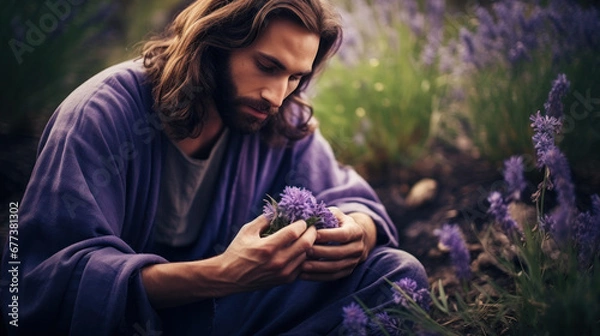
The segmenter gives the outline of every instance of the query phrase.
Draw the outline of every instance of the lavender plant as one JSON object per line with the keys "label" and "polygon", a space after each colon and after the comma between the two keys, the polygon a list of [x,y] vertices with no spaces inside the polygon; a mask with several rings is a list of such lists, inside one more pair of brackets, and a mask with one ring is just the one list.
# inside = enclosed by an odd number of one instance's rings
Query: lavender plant
{"label": "lavender plant", "polygon": [[[589,97],[597,97],[600,92],[589,77],[598,77],[597,69],[600,61],[596,56],[600,50],[600,13],[595,6],[581,6],[576,1],[556,0],[545,2],[533,2],[512,0],[496,1],[490,6],[475,6],[468,13],[470,19],[467,24],[458,27],[458,37],[447,44],[454,44],[450,58],[454,59],[454,66],[443,66],[464,90],[465,100],[456,107],[447,108],[446,118],[466,116],[469,121],[468,131],[482,155],[493,160],[500,160],[516,152],[532,154],[529,144],[531,132],[526,123],[528,114],[523,111],[534,111],[544,100],[548,87],[539,83],[549,83],[555,73],[562,72],[577,80],[578,86],[571,88],[574,96],[568,98],[571,108],[566,119],[563,148],[569,147],[568,153],[572,158],[585,159],[593,145],[600,143],[600,135],[596,130],[598,123],[592,112],[591,99],[587,100],[587,110],[582,107],[581,92],[591,92]],[[510,125],[510,129],[500,127],[496,125]]]}
{"label": "lavender plant", "polygon": [[362,308],[356,303],[352,302],[347,306],[343,307],[343,318],[344,316],[343,324],[344,328],[349,335],[353,335],[360,336],[367,335],[367,327],[369,322],[369,318]]}
{"label": "lavender plant", "polygon": [[[544,110],[531,116],[532,138],[537,159],[537,168],[544,171],[543,178],[532,198],[537,214],[532,220],[516,221],[510,205],[529,203],[522,195],[528,184],[525,178],[523,159],[519,156],[512,156],[504,162],[504,189],[490,192],[488,199],[490,219],[500,224],[497,229],[492,225],[485,226],[478,236],[485,237],[502,232],[509,238],[503,241],[505,249],[512,251],[510,257],[499,253],[487,253],[504,276],[492,279],[477,267],[472,267],[478,274],[451,298],[446,295],[441,280],[430,289],[425,309],[418,303],[425,291],[415,292],[415,288],[407,278],[394,284],[398,295],[394,295],[396,307],[386,309],[386,321],[397,321],[391,326],[399,326],[404,333],[451,335],[458,334],[515,335],[598,335],[600,316],[600,275],[597,269],[600,265],[600,195],[591,195],[587,209],[576,206],[576,197],[568,161],[557,145],[564,121],[562,98],[570,84],[563,73],[553,81]],[[444,248],[449,250],[459,278],[468,279],[469,259],[459,227],[446,224],[436,232]],[[486,253],[495,251],[487,239],[479,238]],[[390,335],[397,330],[388,326],[383,334]],[[369,320],[376,320],[375,314],[366,313]],[[363,322],[363,327],[368,331],[369,322]],[[415,325],[413,330],[405,329],[410,325]],[[552,195],[556,201],[549,201]]]}
{"label": "lavender plant", "polygon": [[280,196],[281,198],[279,203],[269,196],[269,200],[265,200],[266,203],[263,208],[263,213],[270,222],[268,229],[262,233],[263,237],[274,233],[293,222],[300,220],[305,220],[308,226],[314,225],[318,229],[339,227],[339,223],[337,219],[326,206],[324,202],[318,202],[311,192],[304,188],[290,186],[286,186]]}
{"label": "lavender plant", "polygon": [[390,284],[393,295],[393,300],[397,307],[389,308],[375,313],[371,312],[367,313],[362,306],[353,301],[343,308],[343,330],[345,334],[350,336],[369,335],[384,335],[389,336],[394,335],[404,335],[406,331],[411,330],[412,324],[408,319],[404,318],[408,311],[415,310],[423,314],[427,310],[430,304],[430,297],[427,288],[418,288],[416,281],[410,278],[403,278]]}
{"label": "lavender plant", "polygon": [[470,256],[460,228],[456,225],[444,224],[441,229],[439,229],[434,232],[439,238],[439,244],[443,250],[447,250],[450,252],[450,256],[456,270],[457,277],[462,280],[469,280],[471,275],[470,264]]}
{"label": "lavender plant", "polygon": [[[597,217],[598,209],[598,195],[591,196],[591,209],[581,212],[576,206],[576,196],[567,158],[556,145],[556,138],[561,132],[564,119],[562,99],[570,84],[565,75],[561,73],[553,83],[552,88],[544,105],[545,113],[538,112],[530,117],[534,134],[532,138],[537,158],[537,168],[544,170],[544,178],[532,198],[537,206],[537,223],[525,223],[530,229],[526,231],[528,238],[524,243],[512,242],[519,250],[519,258],[522,264],[519,268],[513,267],[514,271],[523,275],[515,278],[516,287],[525,304],[516,305],[515,310],[518,315],[525,318],[513,327],[520,333],[543,330],[548,334],[568,332],[576,334],[595,334],[596,326],[600,317],[600,303],[597,299],[600,295],[600,277],[594,269],[599,267],[600,222]],[[551,190],[556,197],[555,206],[547,209],[544,195]],[[491,193],[490,198],[490,212],[496,215],[493,200],[497,193]],[[507,177],[514,177],[515,171],[507,175],[505,168],[505,178],[510,186]],[[579,315],[572,312],[586,312]],[[518,201],[513,199],[506,203]]]}

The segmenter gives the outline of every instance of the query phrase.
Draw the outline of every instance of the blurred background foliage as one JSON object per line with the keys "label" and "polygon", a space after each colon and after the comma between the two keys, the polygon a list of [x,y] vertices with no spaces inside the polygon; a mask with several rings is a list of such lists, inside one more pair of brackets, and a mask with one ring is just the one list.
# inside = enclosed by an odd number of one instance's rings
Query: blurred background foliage
{"label": "blurred background foliage", "polygon": [[349,0],[339,2],[345,26],[345,40],[338,55],[315,89],[316,109],[326,136],[330,138],[342,161],[361,166],[372,172],[380,172],[389,166],[410,164],[438,146],[460,150],[498,165],[510,155],[524,154],[533,159],[529,116],[544,107],[552,81],[560,73],[565,73],[571,82],[571,89],[565,100],[565,128],[562,145],[571,161],[582,166],[598,168],[600,160],[600,122],[600,86],[596,84],[600,74],[600,15],[593,2],[560,0],[535,2],[505,1],[459,2],[429,0],[424,1]]}
{"label": "blurred background foliage", "polygon": [[[3,46],[0,50],[0,60],[4,77],[0,88],[0,100],[4,105],[0,112],[0,188],[1,207],[6,207],[9,201],[20,200],[34,164],[38,139],[49,117],[64,98],[75,88],[93,75],[109,65],[137,56],[137,43],[153,32],[159,32],[180,8],[191,0],[150,0],[60,0],[28,1],[6,0],[0,14],[0,40]],[[1,210],[2,223],[7,218],[9,209]]]}
{"label": "blurred background foliage", "polygon": [[133,51],[135,44],[150,32],[158,30],[164,26],[177,6],[181,6],[182,0],[145,1],[139,0],[129,1],[65,0],[28,1],[9,0],[4,2],[1,17],[0,37],[4,47],[0,49],[0,57],[7,80],[2,83],[1,98],[5,104],[0,116],[0,133],[5,134],[26,134],[37,135],[55,108],[73,89],[102,68],[135,55]]}
{"label": "blurred background foliage", "polygon": [[[600,87],[596,82],[600,75],[600,36],[598,11],[592,1],[570,1],[564,0],[529,2],[512,1],[374,0],[335,0],[343,19],[345,39],[340,52],[309,92],[324,134],[331,142],[340,161],[363,168],[363,172],[377,173],[396,165],[408,166],[437,147],[443,146],[497,163],[514,154],[532,154],[529,116],[542,108],[552,82],[558,73],[565,73],[573,85],[565,101],[567,113],[563,146],[572,162],[586,162],[597,168],[600,160]],[[38,2],[7,0],[2,8],[0,58],[6,75],[0,93],[4,106],[0,115],[0,134],[4,141],[14,135],[38,136],[49,116],[70,91],[101,69],[137,55],[136,44],[153,32],[159,32],[190,0],[111,0],[50,0]]]}

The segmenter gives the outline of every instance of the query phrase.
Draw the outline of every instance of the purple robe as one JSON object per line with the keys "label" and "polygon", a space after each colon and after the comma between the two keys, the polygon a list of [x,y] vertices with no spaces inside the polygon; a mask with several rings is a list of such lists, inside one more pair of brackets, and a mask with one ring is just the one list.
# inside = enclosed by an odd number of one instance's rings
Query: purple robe
{"label": "purple robe", "polygon": [[[397,247],[396,230],[372,189],[354,170],[337,164],[330,147],[318,131],[289,148],[272,148],[263,143],[258,135],[243,135],[232,132],[212,202],[198,240],[185,248],[173,248],[152,243],[153,225],[157,208],[163,154],[168,141],[157,116],[152,112],[153,100],[141,63],[128,61],[101,72],[76,89],[58,108],[49,121],[41,137],[36,164],[20,206],[19,221],[19,328],[8,327],[9,332],[77,335],[146,334],[161,330],[162,335],[207,334],[211,332],[216,335],[327,334],[338,328],[341,321],[341,306],[349,303],[358,291],[368,300],[381,291],[382,275],[411,275],[423,285],[426,280],[420,264],[409,255],[396,250],[390,258],[389,247]],[[150,264],[207,258],[224,251],[241,226],[261,214],[265,194],[278,195],[286,185],[301,186],[311,190],[317,198],[346,212],[360,211],[372,216],[377,226],[377,248],[366,262],[360,265],[353,275],[339,281],[318,283],[301,281],[267,290],[202,301],[173,309],[155,310],[149,303],[139,273],[140,268]],[[1,294],[3,303],[12,298],[5,285],[10,279],[7,271],[8,253],[4,251]],[[389,301],[389,293],[379,295],[377,304]],[[8,305],[2,304],[3,320],[7,321]]]}

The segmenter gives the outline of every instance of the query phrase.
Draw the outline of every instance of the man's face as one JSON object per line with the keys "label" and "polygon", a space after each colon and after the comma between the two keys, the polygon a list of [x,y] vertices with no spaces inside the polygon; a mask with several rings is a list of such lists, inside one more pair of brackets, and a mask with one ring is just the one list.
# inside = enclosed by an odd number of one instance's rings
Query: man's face
{"label": "man's face", "polygon": [[319,36],[288,20],[278,19],[269,23],[262,36],[258,37],[254,43],[247,48],[235,50],[230,54],[228,66],[223,72],[218,80],[218,85],[215,95],[215,104],[220,116],[227,127],[246,133],[253,133],[258,131],[266,122],[269,117],[277,113],[283,102],[297,87],[302,77],[310,73],[319,47]]}

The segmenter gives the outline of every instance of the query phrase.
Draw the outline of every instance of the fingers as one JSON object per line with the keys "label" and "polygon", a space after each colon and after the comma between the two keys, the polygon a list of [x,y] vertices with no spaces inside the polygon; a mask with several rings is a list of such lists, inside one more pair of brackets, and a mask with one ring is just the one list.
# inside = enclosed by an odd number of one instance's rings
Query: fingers
{"label": "fingers", "polygon": [[292,269],[298,269],[299,274],[299,267],[306,259],[307,253],[312,247],[316,238],[316,228],[312,227],[307,228],[305,221],[298,221],[289,225],[269,236],[261,239],[262,244],[273,246],[273,258],[284,261],[278,268],[287,269],[282,272],[287,274]]}
{"label": "fingers", "polygon": [[361,258],[364,248],[364,244],[362,244],[360,240],[352,243],[344,245],[313,245],[308,254],[308,258],[315,259],[338,260],[348,258]]}
{"label": "fingers", "polygon": [[333,207],[328,207],[328,208],[335,217],[339,219],[338,220],[345,215],[339,208],[332,206]]}
{"label": "fingers", "polygon": [[292,223],[269,236],[264,238],[265,240],[269,240],[271,243],[279,245],[288,245],[298,241],[301,236],[306,235],[303,239],[309,244],[306,247],[305,251],[310,248],[315,241],[317,236],[316,229],[313,227],[307,228],[306,222],[302,220]]}
{"label": "fingers", "polygon": [[302,270],[302,265],[304,261],[305,263],[306,257],[306,253],[301,253],[293,259],[286,263],[281,273],[284,278],[284,282],[292,282],[301,274]]}
{"label": "fingers", "polygon": [[333,242],[344,244],[362,239],[363,233],[362,229],[349,217],[345,216],[340,222],[341,226],[337,228],[322,229],[318,231],[316,242],[318,244]]}
{"label": "fingers", "polygon": [[266,230],[269,225],[269,221],[266,216],[262,215],[260,215],[250,222],[249,222],[241,228],[247,230],[248,233],[252,235],[258,235],[265,230]]}

